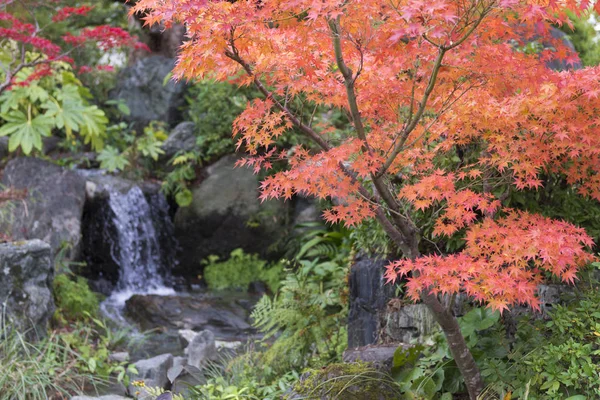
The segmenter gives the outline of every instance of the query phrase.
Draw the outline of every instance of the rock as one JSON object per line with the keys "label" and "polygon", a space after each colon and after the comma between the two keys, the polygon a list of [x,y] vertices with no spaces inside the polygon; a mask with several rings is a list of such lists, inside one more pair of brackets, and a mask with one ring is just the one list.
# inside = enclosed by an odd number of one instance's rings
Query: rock
{"label": "rock", "polygon": [[162,146],[164,153],[160,158],[167,160],[171,159],[177,152],[185,152],[194,150],[196,147],[196,143],[197,139],[195,133],[195,123],[187,121],[178,124],[169,134],[167,139]]}
{"label": "rock", "polygon": [[388,309],[385,315],[381,335],[385,341],[408,343],[415,342],[421,342],[440,328],[434,319],[433,315],[426,305],[422,304],[406,304],[400,299],[396,299],[388,304]]}
{"label": "rock", "polygon": [[258,253],[265,257],[267,248],[285,235],[289,212],[287,205],[280,201],[271,200],[260,203],[259,197],[259,180],[250,169],[241,167],[235,169],[234,165],[238,159],[235,155],[227,155],[206,169],[206,179],[192,189],[193,199],[190,206],[179,208],[175,216],[175,234],[180,246],[180,271],[181,275],[196,276],[200,268],[199,261],[213,254],[226,258],[235,248],[241,248],[248,253]]}
{"label": "rock", "polygon": [[184,370],[187,365],[187,358],[178,356],[173,358],[173,365],[167,372],[167,376],[170,382],[173,383],[183,372],[184,374]]}
{"label": "rock", "polygon": [[348,328],[348,348],[355,348],[377,343],[387,303],[394,295],[394,285],[386,285],[383,276],[384,268],[388,261],[363,258],[357,261],[351,268],[349,280],[349,305]]}
{"label": "rock", "polygon": [[127,352],[116,352],[114,353],[110,353],[108,359],[111,361],[121,363],[129,361],[130,357],[129,353]]}
{"label": "rock", "polygon": [[209,329],[218,339],[234,340],[239,338],[244,339],[249,335],[257,333],[249,322],[249,311],[241,307],[237,304],[235,296],[225,297],[203,295],[186,296],[133,295],[126,303],[126,312],[129,317],[139,324],[143,330],[158,328],[193,330],[197,331]]}
{"label": "rock", "polygon": [[394,352],[401,346],[404,348],[409,348],[410,346],[406,344],[387,344],[385,345],[372,345],[351,349],[347,349],[343,354],[343,361],[348,363],[360,361],[370,363],[377,369],[389,371],[393,365]]}
{"label": "rock", "polygon": [[0,137],[0,161],[3,161],[9,154],[8,148],[8,144],[9,138],[6,136],[2,136],[4,137]]}
{"label": "rock", "polygon": [[162,56],[151,56],[137,61],[133,66],[123,69],[119,75],[118,84],[110,93],[111,99],[124,101],[130,109],[130,115],[124,117],[128,122],[133,122],[136,130],[140,131],[152,121],[164,121],[170,126],[176,125],[181,119],[179,108],[185,104],[184,93],[187,86],[182,82],[176,82],[170,79],[164,84],[165,78],[173,70],[175,59]]}
{"label": "rock", "polygon": [[11,160],[7,165],[0,184],[17,189],[26,189],[28,193],[25,202],[13,202],[3,205],[4,216],[0,221],[0,232],[8,232],[14,240],[40,239],[50,244],[54,255],[58,254],[59,250],[64,247],[63,256],[70,261],[76,259],[80,256],[81,240],[81,221],[85,200],[85,180],[77,173],[40,159],[23,157]]}
{"label": "rock", "polygon": [[[561,71],[577,69],[582,69],[582,63],[576,63],[572,65],[567,63],[564,59],[555,58],[546,62],[546,66],[551,69],[557,71]],[[572,51],[576,53],[576,50],[573,44],[565,33],[558,29],[550,26],[550,31],[551,35],[554,39],[558,39],[562,40],[565,45]],[[543,43],[544,48],[549,48],[553,47],[551,44]]]}
{"label": "rock", "polygon": [[[131,381],[144,381],[146,387],[159,388],[167,389],[170,383],[167,374],[168,370],[173,366],[173,356],[170,354],[164,354],[149,359],[137,361],[134,365],[138,371],[138,375],[129,374]],[[128,388],[129,395],[134,395],[136,391],[142,392],[139,387],[130,384]]]}
{"label": "rock", "polygon": [[190,329],[182,329],[178,331],[179,338],[181,343],[184,348],[187,347],[198,333]]}
{"label": "rock", "polygon": [[54,268],[50,246],[40,240],[35,239],[30,241],[0,244],[0,309],[6,307],[7,317],[11,320],[11,325],[21,332],[28,332],[27,336],[32,339],[45,336],[49,321],[53,314],[55,308],[52,293],[52,284],[54,273]]}
{"label": "rock", "polygon": [[187,349],[187,365],[200,369],[209,361],[213,361],[217,359],[217,353],[214,334],[210,330],[205,330],[198,333],[192,340]]}
{"label": "rock", "polygon": [[85,396],[76,396],[71,398],[71,400],[130,400],[130,398],[117,395],[106,395],[104,396],[97,397]]}

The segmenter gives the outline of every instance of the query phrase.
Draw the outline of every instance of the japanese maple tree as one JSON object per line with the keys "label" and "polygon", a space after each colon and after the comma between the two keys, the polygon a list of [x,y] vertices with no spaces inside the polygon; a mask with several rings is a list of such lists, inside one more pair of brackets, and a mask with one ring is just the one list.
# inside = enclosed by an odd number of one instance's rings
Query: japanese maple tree
{"label": "japanese maple tree", "polygon": [[[113,48],[128,47],[147,48],[122,28],[105,25],[86,27],[75,32],[69,31],[69,25],[62,22],[87,15],[93,8],[93,3],[73,6],[66,0],[0,0],[0,93],[10,89],[14,84],[25,85],[52,73],[51,64],[60,61],[73,63],[72,54],[74,50],[88,44],[92,44],[105,51]],[[17,79],[20,72],[34,67],[34,72],[24,80]],[[89,71],[91,65],[80,66],[82,71]]]}
{"label": "japanese maple tree", "polygon": [[[327,220],[352,226],[375,217],[404,256],[387,267],[387,280],[407,279],[408,295],[427,304],[442,328],[471,398],[476,399],[484,383],[449,306],[440,300],[461,291],[499,311],[519,303],[539,307],[535,291],[546,271],[572,283],[579,268],[593,259],[586,250],[594,243],[583,230],[568,223],[505,208],[502,203],[510,190],[536,189],[543,185],[543,173],[561,174],[583,194],[600,200],[600,67],[563,72],[550,71],[545,65],[554,58],[575,65],[578,56],[550,33],[550,24],[568,23],[567,11],[579,13],[600,5],[576,0],[256,0],[227,1],[191,0],[138,0],[132,11],[146,14],[146,24],[185,22],[188,38],[181,49],[175,73],[177,78],[234,80],[241,85],[255,85],[265,97],[251,102],[233,125],[238,144],[250,154],[243,163],[258,169],[269,168],[274,160],[287,160],[289,168],[262,181],[262,199],[300,194],[334,199],[334,206],[324,213]],[[462,234],[466,242],[463,251],[448,255],[426,249],[422,241],[428,234],[418,215],[427,213],[436,221],[429,241]],[[301,112],[309,106],[340,109],[347,113],[353,128],[348,135]],[[300,147],[283,152],[273,146],[277,137],[293,126],[313,141],[317,149]],[[528,51],[532,43],[545,44],[539,51]]]}

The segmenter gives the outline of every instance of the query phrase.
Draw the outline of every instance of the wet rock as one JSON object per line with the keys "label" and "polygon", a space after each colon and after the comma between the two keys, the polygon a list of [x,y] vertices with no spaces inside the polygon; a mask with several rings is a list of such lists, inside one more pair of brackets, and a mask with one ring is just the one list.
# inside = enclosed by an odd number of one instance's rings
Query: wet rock
{"label": "wet rock", "polygon": [[167,139],[162,146],[164,153],[160,158],[167,160],[171,159],[177,152],[185,152],[194,150],[197,145],[197,139],[195,133],[195,123],[187,121],[178,124],[169,134]]}
{"label": "wet rock", "polygon": [[183,348],[187,347],[198,333],[190,329],[183,329],[178,331],[178,334]]}
{"label": "wet rock", "polygon": [[15,240],[41,239],[50,245],[55,256],[63,248],[62,256],[66,259],[73,260],[79,258],[81,245],[81,221],[85,200],[85,180],[76,173],[59,166],[43,160],[35,158],[22,157],[9,161],[6,167],[0,184],[17,189],[27,189],[27,196],[24,202],[20,201],[2,205],[3,216],[0,220],[0,232],[8,233]]}
{"label": "wet rock", "polygon": [[385,315],[387,302],[393,297],[393,285],[386,285],[383,276],[384,268],[388,261],[361,258],[352,266],[349,279],[349,291],[348,342],[348,348],[360,347],[376,343],[380,338],[383,316]]}
{"label": "wet rock", "polygon": [[52,293],[52,285],[54,270],[50,246],[40,240],[35,239],[30,241],[0,244],[0,307],[5,309],[12,326],[21,332],[27,332],[27,337],[31,339],[45,336],[49,321],[53,314],[55,308]]}
{"label": "wet rock", "polygon": [[217,353],[214,334],[210,330],[205,330],[198,333],[187,347],[187,365],[200,369],[209,361],[213,361],[217,359]]}
{"label": "wet rock", "polygon": [[[170,383],[167,374],[168,370],[173,366],[173,356],[170,354],[165,354],[149,359],[137,361],[134,365],[138,371],[138,375],[129,374],[131,381],[143,381],[146,387],[159,388],[167,388]],[[129,394],[132,395],[137,391],[143,392],[144,391],[130,383],[128,390]]]}
{"label": "wet rock", "polygon": [[241,248],[248,253],[258,253],[265,257],[267,248],[285,235],[289,218],[288,205],[280,201],[266,201],[261,203],[259,199],[259,179],[250,169],[242,167],[235,168],[235,164],[238,159],[235,155],[227,155],[206,169],[206,178],[192,189],[193,199],[190,206],[179,208],[175,216],[175,234],[181,247],[180,260],[180,274],[190,276],[196,276],[201,268],[199,261],[213,254],[226,258],[235,248]]}
{"label": "wet rock", "polygon": [[109,93],[112,99],[125,101],[130,110],[130,115],[124,117],[128,122],[133,122],[136,129],[140,131],[152,121],[164,121],[170,126],[176,125],[181,119],[181,114],[179,110],[185,103],[184,94],[187,86],[182,82],[176,82],[170,79],[164,84],[165,78],[173,70],[175,59],[162,56],[151,56],[137,61],[133,66],[123,69],[120,73],[117,86]]}
{"label": "wet rock", "polygon": [[184,329],[197,331],[208,330],[212,331],[217,338],[233,340],[239,338],[245,338],[249,335],[255,334],[255,329],[249,324],[249,312],[237,303],[237,298],[233,295],[225,297],[204,295],[184,296],[133,295],[126,303],[126,312],[129,317],[140,325],[143,330],[159,328],[175,329],[179,330]]}

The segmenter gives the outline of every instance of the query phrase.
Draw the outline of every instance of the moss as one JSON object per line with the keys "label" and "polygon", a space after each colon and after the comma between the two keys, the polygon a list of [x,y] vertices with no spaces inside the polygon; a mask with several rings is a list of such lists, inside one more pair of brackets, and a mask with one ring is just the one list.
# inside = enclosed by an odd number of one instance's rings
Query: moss
{"label": "moss", "polygon": [[285,399],[314,399],[367,400],[395,400],[401,397],[400,389],[388,375],[373,368],[370,364],[360,362],[356,363],[337,363],[318,370],[308,370],[303,377],[293,388],[294,394]]}
{"label": "moss", "polygon": [[74,280],[65,274],[60,274],[55,279],[53,285],[55,302],[57,307],[56,314],[57,319],[77,320],[84,319],[90,316],[95,317],[99,310],[99,299],[97,295],[90,290],[86,280],[82,277],[78,277]]}

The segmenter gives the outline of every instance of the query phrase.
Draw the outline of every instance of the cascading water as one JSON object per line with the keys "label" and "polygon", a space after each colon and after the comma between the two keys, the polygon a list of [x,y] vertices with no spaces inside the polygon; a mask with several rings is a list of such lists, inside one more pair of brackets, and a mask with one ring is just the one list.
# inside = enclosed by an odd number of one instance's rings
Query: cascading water
{"label": "cascading water", "polygon": [[175,294],[174,290],[168,287],[164,276],[168,269],[166,264],[173,253],[169,242],[160,238],[172,238],[173,226],[168,216],[168,206],[163,196],[159,194],[152,195],[149,201],[139,187],[135,186],[125,193],[114,191],[110,193],[108,204],[113,230],[109,236],[111,257],[119,267],[119,277],[113,292],[102,304],[102,311],[114,320],[124,321],[122,313],[126,300],[135,294],[153,294],[166,295]]}

